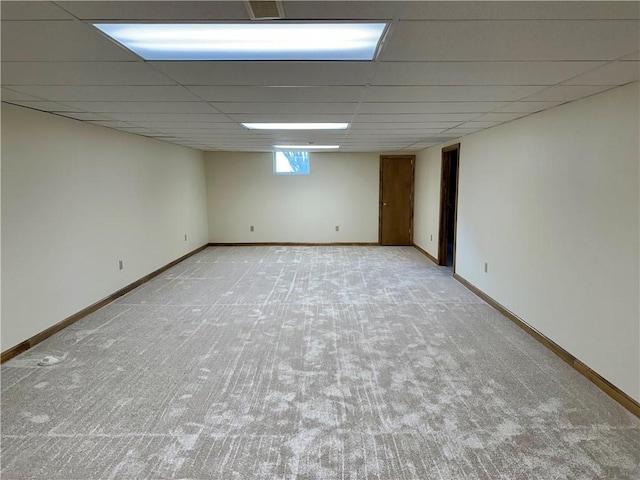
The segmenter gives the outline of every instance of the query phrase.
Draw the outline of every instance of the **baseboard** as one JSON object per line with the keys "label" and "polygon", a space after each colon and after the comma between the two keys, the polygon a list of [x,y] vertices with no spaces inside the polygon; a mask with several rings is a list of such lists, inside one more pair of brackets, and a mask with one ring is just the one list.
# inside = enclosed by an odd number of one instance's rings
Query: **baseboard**
{"label": "baseboard", "polygon": [[0,364],[8,360],[27,350],[68,326],[74,323],[108,304],[160,274],[191,256],[205,249],[209,245],[205,244],[156,270],[93,304],[70,316],[58,323],[11,348],[1,353],[0,360]]}
{"label": "baseboard", "polygon": [[528,324],[491,297],[459,275],[454,272],[453,277],[463,285],[481,298],[526,332],[545,346],[616,401],[633,414],[640,419],[640,403],[621,390],[596,372],[587,366],[563,348]]}
{"label": "baseboard", "polygon": [[437,265],[439,265],[439,264],[438,260],[426,251],[414,243],[412,246],[415,248]]}
{"label": "baseboard", "polygon": [[379,246],[380,244],[376,242],[339,242],[317,243],[295,242],[256,242],[244,243],[240,242],[238,243],[222,242],[220,243],[209,243],[208,246]]}

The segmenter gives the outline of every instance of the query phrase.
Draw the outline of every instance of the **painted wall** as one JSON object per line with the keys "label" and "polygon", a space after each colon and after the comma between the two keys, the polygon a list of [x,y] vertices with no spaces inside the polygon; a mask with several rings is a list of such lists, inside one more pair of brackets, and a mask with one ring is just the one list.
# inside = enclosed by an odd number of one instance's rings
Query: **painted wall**
{"label": "painted wall", "polygon": [[[12,347],[175,259],[207,242],[206,193],[203,152],[193,150],[2,103],[2,352]],[[124,260],[124,270],[118,270],[118,260]]]}
{"label": "painted wall", "polygon": [[[338,242],[378,242],[379,155],[375,153],[311,153],[311,174],[298,176],[273,174],[272,153],[207,152],[206,159],[209,223],[209,241],[214,243],[289,242],[327,243]],[[250,232],[252,224],[256,230]],[[335,231],[336,224],[341,230]]]}
{"label": "painted wall", "polygon": [[[640,400],[640,192],[639,83],[634,83],[463,138],[461,142],[456,272],[486,293],[635,399]],[[432,185],[423,179],[416,187],[427,204],[435,198]],[[439,155],[440,148],[432,148],[420,156],[428,159]],[[438,212],[422,207],[427,216]],[[483,272],[484,262],[488,262],[488,273]]]}
{"label": "painted wall", "polygon": [[441,148],[430,148],[416,153],[415,189],[414,212],[414,243],[434,257],[438,258],[439,219],[440,197],[441,167]]}

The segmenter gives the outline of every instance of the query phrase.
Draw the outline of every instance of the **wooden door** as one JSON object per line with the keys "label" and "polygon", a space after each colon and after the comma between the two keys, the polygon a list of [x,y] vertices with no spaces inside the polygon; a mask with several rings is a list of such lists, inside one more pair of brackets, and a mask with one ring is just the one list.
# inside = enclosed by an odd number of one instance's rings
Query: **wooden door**
{"label": "wooden door", "polygon": [[390,155],[381,157],[380,184],[379,229],[379,240],[381,245],[412,245],[414,171],[415,155]]}

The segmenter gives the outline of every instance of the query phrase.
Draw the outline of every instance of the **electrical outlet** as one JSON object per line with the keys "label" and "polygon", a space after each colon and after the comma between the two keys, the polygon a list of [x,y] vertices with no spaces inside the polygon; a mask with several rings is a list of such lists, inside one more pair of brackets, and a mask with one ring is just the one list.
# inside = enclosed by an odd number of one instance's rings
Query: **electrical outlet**
{"label": "electrical outlet", "polygon": [[340,228],[337,224],[335,227],[335,231],[337,232],[341,229]]}
{"label": "electrical outlet", "polygon": [[486,261],[484,264],[484,272],[487,273],[488,273],[488,264]]}
{"label": "electrical outlet", "polygon": [[119,270],[123,270],[123,260],[119,260]]}
{"label": "electrical outlet", "polygon": [[433,241],[433,236],[431,233],[430,237],[430,241]]}
{"label": "electrical outlet", "polygon": [[184,237],[184,241],[187,241],[187,234],[185,233]]}
{"label": "electrical outlet", "polygon": [[250,231],[253,232],[254,232],[254,227],[252,224],[250,227]]}

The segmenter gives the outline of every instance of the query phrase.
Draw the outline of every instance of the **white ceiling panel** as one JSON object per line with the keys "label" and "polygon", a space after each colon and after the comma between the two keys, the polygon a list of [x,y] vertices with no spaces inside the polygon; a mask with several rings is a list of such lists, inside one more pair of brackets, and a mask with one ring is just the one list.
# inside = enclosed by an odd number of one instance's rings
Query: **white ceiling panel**
{"label": "white ceiling panel", "polygon": [[378,103],[374,102],[366,103],[362,103],[357,112],[367,114],[372,113],[405,114],[434,113],[485,113],[503,107],[508,106],[510,102],[479,102],[406,102],[400,103],[382,102]]}
{"label": "white ceiling panel", "polygon": [[451,128],[463,122],[431,122],[427,123],[423,122],[408,122],[404,123],[396,122],[391,122],[385,123],[380,122],[376,123],[353,123],[350,127],[351,130],[371,130],[388,131],[393,130],[414,129],[433,130]]}
{"label": "white ceiling panel", "polygon": [[419,101],[424,102],[465,101],[515,101],[546,88],[541,86],[428,86],[424,87],[412,86],[371,86],[365,91],[364,102],[408,102]]}
{"label": "white ceiling panel", "polygon": [[112,121],[89,121],[86,123],[91,123],[91,124],[103,126],[116,129],[129,127],[131,126],[124,122]]}
{"label": "white ceiling panel", "polygon": [[73,101],[69,102],[65,102],[65,105],[83,110],[101,113],[155,113],[159,114],[172,113],[195,114],[214,113],[218,111],[208,104],[200,101],[182,102],[160,101],[155,102],[151,101],[143,102],[139,101],[131,102],[100,102],[84,101],[76,102]]}
{"label": "white ceiling panel", "polygon": [[489,128],[497,125],[503,122],[501,121],[473,121],[464,123],[454,128],[456,129],[466,129],[464,128],[473,129],[480,129]]}
{"label": "white ceiling panel", "polygon": [[43,1],[2,1],[0,4],[1,17],[3,21],[14,20],[57,20],[72,19],[74,18],[62,9],[56,6],[53,2]]}
{"label": "white ceiling panel", "polygon": [[26,94],[40,97],[55,101],[65,102],[80,101],[156,101],[160,102],[173,101],[196,101],[196,97],[182,87],[176,86],[17,86],[12,88],[17,91]]}
{"label": "white ceiling panel", "polygon": [[459,122],[472,120],[480,115],[477,113],[465,113],[463,114],[358,114],[354,120],[358,122],[440,122]]}
{"label": "white ceiling panel", "polygon": [[395,18],[433,20],[500,19],[615,19],[640,18],[638,9],[634,2],[581,2],[580,8],[573,7],[572,2],[554,1],[544,2],[534,1],[524,2],[490,1],[476,2],[460,1],[368,1],[364,5],[362,1],[326,1],[320,2],[298,1],[286,1],[284,5],[286,18],[311,19],[315,18],[338,19],[364,18],[369,19],[391,19]]}
{"label": "white ceiling panel", "polygon": [[567,61],[575,60],[594,61],[613,60],[637,50],[638,46],[639,24],[637,20],[577,21],[551,21],[401,21],[396,26],[380,57],[382,61]]}
{"label": "white ceiling panel", "polygon": [[563,103],[562,101],[540,102],[526,101],[528,102],[513,102],[494,110],[497,112],[518,113],[533,113],[551,108],[552,108]]}
{"label": "white ceiling panel", "polygon": [[107,117],[95,113],[79,112],[54,112],[58,115],[78,120],[89,121],[106,121],[108,122],[114,120]]}
{"label": "white ceiling panel", "polygon": [[109,1],[59,1],[59,5],[77,17],[84,20],[192,20],[196,21],[219,20],[250,20],[243,2],[239,1]]}
{"label": "white ceiling panel", "polygon": [[620,60],[625,61],[640,61],[640,51],[637,51],[629,55],[623,56],[625,57],[620,58]]}
{"label": "white ceiling panel", "polygon": [[446,20],[500,19],[507,20],[530,19],[567,20],[590,19],[640,19],[640,9],[631,2],[590,1],[586,2],[580,2],[580,8],[576,8],[574,2],[560,1],[488,1],[480,2],[458,1],[439,1],[419,2],[409,2],[410,6],[401,13],[405,19]]}
{"label": "white ceiling panel", "polygon": [[222,114],[209,113],[203,114],[168,113],[109,113],[104,115],[115,120],[130,122],[152,121],[157,122],[192,122],[215,123],[219,123],[223,122],[228,123],[233,122],[228,117]]}
{"label": "white ceiling panel", "polygon": [[202,99],[212,102],[221,102],[225,101],[234,102],[305,102],[309,103],[322,102],[353,102],[358,101],[364,87],[342,86],[334,87],[242,87],[230,86],[226,87],[220,86],[195,86],[187,88]]}
{"label": "white ceiling panel", "polygon": [[151,62],[152,65],[182,85],[218,86],[280,86],[365,85],[369,82],[375,64],[371,62],[236,62]]}
{"label": "white ceiling panel", "polygon": [[640,62],[630,61],[619,61],[610,63],[564,82],[565,85],[623,85],[640,79]]}
{"label": "white ceiling panel", "polygon": [[10,103],[42,111],[61,112],[81,112],[85,110],[77,108],[54,102],[46,101],[11,101],[7,103]]}
{"label": "white ceiling panel", "polygon": [[598,93],[613,88],[610,86],[564,86],[554,86],[525,98],[524,101],[544,102],[555,101],[565,102],[575,100]]}
{"label": "white ceiling panel", "polygon": [[205,131],[228,130],[234,130],[239,131],[245,129],[241,126],[234,123],[224,123],[190,122],[168,122],[146,121],[126,122],[133,126],[148,128],[159,131]]}
{"label": "white ceiling panel", "polygon": [[382,62],[377,65],[372,85],[554,85],[593,69],[603,64],[603,62]]}
{"label": "white ceiling panel", "polygon": [[94,27],[75,21],[36,21],[2,22],[2,61],[133,61],[138,59],[135,55],[105,38]]}
{"label": "white ceiling panel", "polygon": [[30,95],[10,89],[6,88],[1,88],[0,97],[3,101],[42,101],[43,99],[36,96]]}
{"label": "white ceiling panel", "polygon": [[527,115],[525,112],[519,113],[494,112],[490,113],[484,114],[473,119],[474,122],[479,121],[502,122],[508,122]]}
{"label": "white ceiling panel", "polygon": [[142,62],[2,62],[2,85],[9,85],[160,85],[172,85],[176,83]]}
{"label": "white ceiling panel", "polygon": [[478,131],[483,130],[483,128],[456,128],[445,131],[447,134],[460,136],[468,134],[477,132]]}
{"label": "white ceiling panel", "polygon": [[212,104],[215,108],[223,113],[234,114],[301,114],[311,112],[318,114],[354,114],[359,104],[355,102],[329,103],[291,103],[287,102],[275,103],[268,102],[260,103],[243,102],[239,103],[231,102],[226,103],[222,102]]}
{"label": "white ceiling panel", "polygon": [[348,122],[352,119],[353,115],[349,114],[319,114],[308,113],[304,114],[273,114],[269,115],[261,114],[229,114],[229,118],[241,123],[270,122],[327,122]]}

